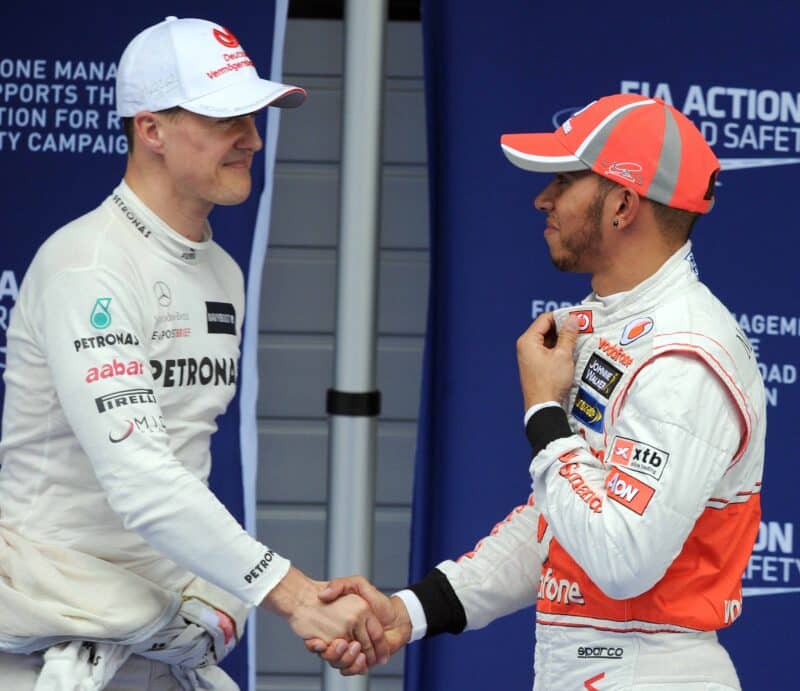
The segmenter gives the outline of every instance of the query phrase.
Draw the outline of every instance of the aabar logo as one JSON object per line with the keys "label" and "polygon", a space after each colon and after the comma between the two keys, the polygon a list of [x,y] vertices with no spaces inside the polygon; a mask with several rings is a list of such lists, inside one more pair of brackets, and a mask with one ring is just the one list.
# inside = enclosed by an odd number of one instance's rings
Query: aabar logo
{"label": "aabar logo", "polygon": [[567,579],[558,579],[554,577],[552,568],[547,568],[547,570],[540,575],[540,580],[537,595],[538,599],[544,599],[562,604],[573,604],[584,605],[585,601],[577,582],[570,581]]}
{"label": "aabar logo", "polygon": [[620,345],[629,345],[641,337],[652,331],[654,324],[653,320],[648,317],[637,319],[631,322],[624,327],[620,341]]}
{"label": "aabar logo", "polygon": [[599,341],[599,346],[600,350],[613,360],[626,367],[630,365],[633,361],[633,358],[626,353],[620,346],[612,343],[601,337]]}
{"label": "aabar logo", "polygon": [[130,375],[144,375],[144,369],[143,362],[134,360],[127,362],[121,362],[114,359],[110,362],[99,367],[93,367],[88,369],[85,380],[88,383],[93,383],[103,379],[107,379],[119,376]]}
{"label": "aabar logo", "polygon": [[593,314],[591,310],[575,310],[568,313],[577,317],[578,321],[578,329],[579,333],[593,333]]}
{"label": "aabar logo", "polygon": [[655,492],[651,487],[620,470],[614,470],[609,474],[607,482],[607,493],[609,497],[637,514],[643,515]]}
{"label": "aabar logo", "polygon": [[219,43],[227,48],[234,48],[239,46],[239,41],[232,32],[227,29],[214,28],[213,33],[214,37]]}

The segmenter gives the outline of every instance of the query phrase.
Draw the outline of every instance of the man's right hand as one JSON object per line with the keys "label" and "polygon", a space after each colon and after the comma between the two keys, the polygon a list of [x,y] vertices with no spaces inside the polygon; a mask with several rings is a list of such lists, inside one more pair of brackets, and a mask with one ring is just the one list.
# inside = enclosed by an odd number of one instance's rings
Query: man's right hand
{"label": "man's right hand", "polygon": [[346,652],[355,651],[355,656],[362,655],[365,665],[372,666],[378,662],[387,660],[391,652],[384,631],[383,617],[373,612],[366,598],[341,592],[336,596],[323,599],[320,594],[327,584],[309,578],[292,566],[287,574],[262,602],[261,606],[280,615],[286,619],[293,631],[307,642],[314,641],[316,645],[326,645],[331,642],[345,641]]}
{"label": "man's right hand", "polygon": [[[361,576],[353,576],[331,580],[326,588],[319,593],[319,598],[325,602],[334,602],[343,597],[358,595],[366,601],[383,626],[388,652],[387,656],[375,655],[379,663],[386,663],[389,657],[407,644],[411,637],[412,630],[410,618],[402,600],[397,597],[387,597]],[[341,639],[334,640],[327,645],[322,640],[308,639],[305,644],[309,651],[318,653],[320,657],[346,676],[365,673],[374,663],[370,661],[369,651],[360,652],[355,645],[348,645],[346,641]]]}

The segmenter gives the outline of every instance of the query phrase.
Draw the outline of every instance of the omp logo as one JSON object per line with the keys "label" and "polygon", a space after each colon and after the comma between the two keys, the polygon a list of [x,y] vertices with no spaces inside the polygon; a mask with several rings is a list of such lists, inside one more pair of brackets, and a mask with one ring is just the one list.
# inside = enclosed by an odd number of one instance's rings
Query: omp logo
{"label": "omp logo", "polygon": [[572,604],[585,605],[584,598],[580,590],[578,583],[564,579],[558,579],[554,577],[552,568],[547,568],[547,570],[540,575],[540,580],[537,595],[538,599],[544,599],[562,604]]}
{"label": "omp logo", "polygon": [[19,291],[17,279],[13,270],[5,269],[0,271],[0,370],[5,369],[6,353],[6,332],[8,328],[12,311],[17,300]]}
{"label": "omp logo", "polygon": [[800,561],[794,547],[794,533],[795,523],[768,521],[760,523],[758,534],[753,550],[743,577],[743,593],[745,597],[764,596],[800,592]]}

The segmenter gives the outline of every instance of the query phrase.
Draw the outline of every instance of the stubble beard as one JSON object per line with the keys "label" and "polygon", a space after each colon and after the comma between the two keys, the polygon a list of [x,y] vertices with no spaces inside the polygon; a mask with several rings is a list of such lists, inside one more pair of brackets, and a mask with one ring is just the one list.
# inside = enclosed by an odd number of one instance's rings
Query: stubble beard
{"label": "stubble beard", "polygon": [[551,253],[552,264],[561,272],[587,272],[586,263],[588,259],[599,254],[602,237],[601,227],[603,206],[606,195],[599,192],[587,209],[585,221],[581,230],[569,237],[561,237],[561,253],[557,255]]}

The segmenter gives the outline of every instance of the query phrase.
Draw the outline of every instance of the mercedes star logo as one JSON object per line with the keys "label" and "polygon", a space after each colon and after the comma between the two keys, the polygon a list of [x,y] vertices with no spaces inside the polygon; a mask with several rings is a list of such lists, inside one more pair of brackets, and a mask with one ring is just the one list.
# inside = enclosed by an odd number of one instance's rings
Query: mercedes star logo
{"label": "mercedes star logo", "polygon": [[162,281],[157,281],[153,287],[155,295],[160,306],[167,307],[171,304],[171,291],[168,285]]}

